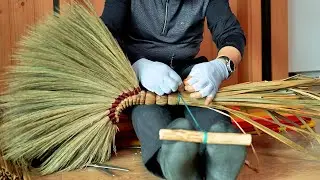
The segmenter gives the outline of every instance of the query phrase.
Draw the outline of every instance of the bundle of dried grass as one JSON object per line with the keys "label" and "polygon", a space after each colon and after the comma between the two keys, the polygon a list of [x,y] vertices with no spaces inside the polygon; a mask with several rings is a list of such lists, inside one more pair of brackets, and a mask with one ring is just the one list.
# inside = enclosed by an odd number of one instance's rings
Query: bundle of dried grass
{"label": "bundle of dried grass", "polygon": [[2,154],[0,151],[0,180],[31,180],[31,179],[28,173],[27,173],[18,166],[13,164],[6,161],[2,158]]}
{"label": "bundle of dried grass", "polygon": [[[127,107],[139,104],[182,105],[183,101],[178,101],[178,94],[174,93],[167,96],[156,96],[152,93],[141,91],[139,84],[128,60],[115,40],[96,14],[90,3],[85,6],[76,3],[64,7],[62,16],[50,16],[41,23],[31,29],[29,33],[21,42],[20,49],[15,56],[16,65],[9,68],[4,80],[7,85],[7,89],[1,98],[1,107],[4,111],[0,131],[1,135],[0,146],[4,153],[5,158],[25,168],[30,168],[33,161],[37,160],[41,162],[38,169],[42,174],[46,174],[83,168],[92,163],[103,163],[110,158],[117,128],[116,124],[120,113]],[[319,79],[297,76],[286,80],[266,82],[245,83],[222,88],[218,93],[214,101],[208,106],[204,106],[204,99],[191,99],[188,93],[181,93],[182,97],[188,105],[210,108],[217,111],[224,110],[243,119],[262,131],[295,149],[306,152],[304,148],[283,135],[275,132],[252,120],[250,115],[244,110],[238,110],[232,107],[236,106],[244,109],[253,108],[264,109],[270,113],[274,123],[319,140],[320,136],[310,129],[305,130],[298,127],[281,124],[278,119],[283,119],[281,112],[291,113],[300,117],[305,116],[312,117],[316,119],[320,117],[320,95],[307,88],[320,84]]]}

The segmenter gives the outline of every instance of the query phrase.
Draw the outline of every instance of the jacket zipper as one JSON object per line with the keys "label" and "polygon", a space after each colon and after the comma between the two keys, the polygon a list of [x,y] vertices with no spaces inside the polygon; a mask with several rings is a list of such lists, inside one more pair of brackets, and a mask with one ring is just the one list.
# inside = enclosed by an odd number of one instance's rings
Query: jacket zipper
{"label": "jacket zipper", "polygon": [[176,54],[172,54],[170,61],[170,66],[173,70],[174,66],[173,68],[173,62],[175,55]]}
{"label": "jacket zipper", "polygon": [[165,7],[165,15],[164,24],[162,29],[162,33],[160,34],[164,35],[167,27],[168,12],[169,0],[166,0]]}

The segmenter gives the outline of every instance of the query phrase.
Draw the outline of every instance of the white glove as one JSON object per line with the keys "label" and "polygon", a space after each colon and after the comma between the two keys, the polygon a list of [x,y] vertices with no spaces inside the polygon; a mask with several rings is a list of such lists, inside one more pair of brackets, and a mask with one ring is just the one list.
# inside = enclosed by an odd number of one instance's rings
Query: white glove
{"label": "white glove", "polygon": [[227,79],[229,74],[226,66],[223,60],[219,59],[218,59],[198,64],[195,65],[192,69],[189,75],[190,79],[186,80],[187,84],[186,89],[188,91],[195,92],[197,93],[192,93],[191,96],[197,98],[204,97],[208,97],[207,100],[210,99],[210,101],[213,99],[217,92],[219,88],[222,81]]}
{"label": "white glove", "polygon": [[159,62],[154,62],[144,58],[142,58],[135,62],[132,66],[138,78],[138,79],[145,88],[150,91],[155,93],[160,96],[166,94],[177,91],[177,90],[182,83],[182,80],[180,76],[172,69],[167,65],[163,63]]}

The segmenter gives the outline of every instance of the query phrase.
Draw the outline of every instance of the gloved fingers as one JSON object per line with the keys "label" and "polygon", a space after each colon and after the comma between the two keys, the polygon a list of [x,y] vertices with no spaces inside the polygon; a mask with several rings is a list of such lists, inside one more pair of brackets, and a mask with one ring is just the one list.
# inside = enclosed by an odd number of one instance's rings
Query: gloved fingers
{"label": "gloved fingers", "polygon": [[164,78],[162,82],[160,82],[159,86],[162,91],[166,94],[167,94],[171,93],[171,89],[169,84],[167,84],[169,83],[165,81],[165,80]]}
{"label": "gloved fingers", "polygon": [[203,89],[209,85],[209,82],[207,80],[201,79],[203,80],[200,80],[192,85],[191,85],[195,92],[196,91],[201,91],[199,90]]}
{"label": "gloved fingers", "polygon": [[198,82],[199,80],[200,79],[196,76],[191,76],[187,78],[189,79],[185,81],[187,82],[185,83],[187,86],[191,86]]}
{"label": "gloved fingers", "polygon": [[198,82],[198,79],[195,77],[189,77],[187,81],[186,79],[184,83],[185,85],[185,90],[189,92],[194,92],[195,91],[192,85],[193,85]]}
{"label": "gloved fingers", "polygon": [[205,101],[205,105],[209,106],[208,105],[213,101],[213,96],[207,96]]}
{"label": "gloved fingers", "polygon": [[201,90],[190,94],[190,97],[195,98],[202,98],[207,96],[210,95],[211,91],[212,93],[213,87],[211,84],[209,84],[202,89]]}
{"label": "gloved fingers", "polygon": [[201,68],[200,69],[199,64],[195,65],[191,70],[191,71],[188,76],[197,76],[195,75],[199,74],[199,72]]}
{"label": "gloved fingers", "polygon": [[210,95],[212,92],[214,88],[212,85],[213,84],[208,84],[207,86],[199,91],[201,95],[201,97],[205,97],[210,96]]}
{"label": "gloved fingers", "polygon": [[175,81],[175,80],[168,76],[165,76],[163,80],[163,82],[170,90],[170,92],[166,92],[166,91],[164,92],[168,94],[169,93],[174,92],[178,89],[179,85],[179,82]]}
{"label": "gloved fingers", "polygon": [[185,90],[189,92],[193,92],[198,91],[203,88],[207,85],[207,82],[206,81],[202,79],[202,80],[197,77],[192,77],[188,79],[186,84],[185,85]]}
{"label": "gloved fingers", "polygon": [[160,88],[162,91],[163,92],[165,93],[161,95],[172,93],[170,92],[172,92],[170,88],[167,84],[162,84],[160,87]]}
{"label": "gloved fingers", "polygon": [[184,92],[185,91],[185,87],[183,83],[181,83],[178,87],[178,91],[180,92]]}
{"label": "gloved fingers", "polygon": [[194,88],[191,86],[187,85],[187,87],[186,85],[184,89],[188,92],[195,92]]}
{"label": "gloved fingers", "polygon": [[159,87],[161,86],[156,86],[153,88],[153,92],[160,96],[164,95],[164,91]]}
{"label": "gloved fingers", "polygon": [[175,71],[171,70],[169,73],[169,77],[173,79],[173,80],[177,82],[178,85],[181,85],[182,83],[182,79],[181,78]]}
{"label": "gloved fingers", "polygon": [[205,101],[205,105],[209,105],[213,100],[217,92],[216,88],[215,87],[207,97]]}
{"label": "gloved fingers", "polygon": [[209,96],[213,98],[216,96],[218,90],[215,88],[214,88],[212,92],[211,92]]}
{"label": "gloved fingers", "polygon": [[193,78],[190,76],[189,76],[187,77],[183,80],[183,84],[186,86],[190,84],[188,84],[189,79]]}

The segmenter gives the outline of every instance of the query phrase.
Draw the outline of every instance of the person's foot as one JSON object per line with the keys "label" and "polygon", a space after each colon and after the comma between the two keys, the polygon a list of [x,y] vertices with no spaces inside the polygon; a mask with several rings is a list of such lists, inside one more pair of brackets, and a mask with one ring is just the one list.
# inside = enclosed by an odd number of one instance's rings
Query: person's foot
{"label": "person's foot", "polygon": [[[230,145],[226,145],[208,144],[206,150],[207,165],[206,178],[208,180],[235,180],[237,177],[244,163],[246,157],[247,151],[246,146]],[[209,131],[214,132],[223,132],[221,133],[227,132],[231,133],[238,132],[233,126],[232,124],[228,123],[224,123],[220,122],[222,123],[217,123],[212,126]]]}
{"label": "person's foot", "polygon": [[[195,143],[186,142],[168,141],[163,141],[162,147],[159,151],[157,158],[166,179],[171,180],[196,180],[201,179],[199,174],[197,170],[198,168],[198,157],[199,145]],[[180,129],[193,130],[191,123],[186,119],[180,118],[173,121],[167,128],[170,129]]]}

